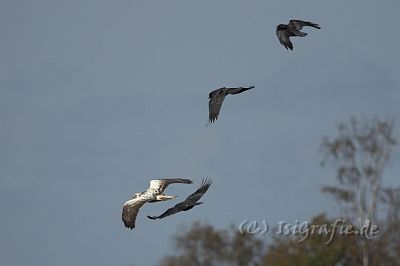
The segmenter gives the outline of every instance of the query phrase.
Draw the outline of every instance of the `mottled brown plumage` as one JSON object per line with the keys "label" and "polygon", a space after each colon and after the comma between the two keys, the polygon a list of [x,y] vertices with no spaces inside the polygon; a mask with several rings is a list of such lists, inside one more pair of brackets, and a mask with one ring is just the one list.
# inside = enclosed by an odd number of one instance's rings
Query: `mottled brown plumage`
{"label": "mottled brown plumage", "polygon": [[174,178],[170,179],[161,179],[151,180],[149,189],[143,192],[139,193],[135,193],[133,197],[124,204],[122,212],[122,220],[124,223],[125,227],[132,229],[135,227],[136,218],[140,208],[147,202],[156,202],[168,200],[175,198],[176,196],[163,195],[164,191],[168,185],[175,183],[181,183],[190,184],[193,182],[189,179]]}

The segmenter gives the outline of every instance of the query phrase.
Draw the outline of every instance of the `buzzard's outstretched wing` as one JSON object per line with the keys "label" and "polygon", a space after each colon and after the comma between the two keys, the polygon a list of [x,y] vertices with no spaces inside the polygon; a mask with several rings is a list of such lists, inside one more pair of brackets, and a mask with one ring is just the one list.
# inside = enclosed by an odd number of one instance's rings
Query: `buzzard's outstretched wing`
{"label": "buzzard's outstretched wing", "polygon": [[319,29],[321,29],[319,25],[318,24],[307,21],[297,20],[290,20],[289,22],[289,26],[292,25],[298,30],[300,30],[304,27],[302,26],[308,26],[313,27]]}
{"label": "buzzard's outstretched wing", "polygon": [[276,34],[281,44],[287,49],[293,50],[293,45],[289,38],[290,34],[287,29],[279,28],[276,29]]}
{"label": "buzzard's outstretched wing", "polygon": [[135,198],[128,201],[124,204],[122,212],[122,220],[124,223],[125,227],[132,229],[135,228],[135,224],[136,218],[140,208],[147,202],[147,199],[138,197],[140,198]]}
{"label": "buzzard's outstretched wing", "polygon": [[215,93],[213,92],[209,94],[210,99],[209,102],[209,122],[212,123],[218,118],[222,104],[225,98],[226,94],[222,90]]}
{"label": "buzzard's outstretched wing", "polygon": [[181,183],[190,184],[193,182],[189,179],[177,178],[173,178],[169,179],[161,179],[151,180],[150,183],[150,187],[149,189],[158,191],[159,193],[163,193],[167,186],[174,183]]}
{"label": "buzzard's outstretched wing", "polygon": [[238,94],[243,92],[254,88],[254,86],[249,86],[251,87],[243,88],[245,87],[232,88],[228,88],[227,93],[228,94]]}
{"label": "buzzard's outstretched wing", "polygon": [[173,207],[169,209],[159,216],[146,216],[150,219],[160,219],[177,213],[182,211],[186,211],[191,209],[195,206],[200,204],[203,202],[197,202],[206,192],[209,188],[212,182],[213,181],[209,178],[205,178],[207,179],[203,179],[201,184],[199,188],[192,194],[187,197],[184,201],[177,204]]}

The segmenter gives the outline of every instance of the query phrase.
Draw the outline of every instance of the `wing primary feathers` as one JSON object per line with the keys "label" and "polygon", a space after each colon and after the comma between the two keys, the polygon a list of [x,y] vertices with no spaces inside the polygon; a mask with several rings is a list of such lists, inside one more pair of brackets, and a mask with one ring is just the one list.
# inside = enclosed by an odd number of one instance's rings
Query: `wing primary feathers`
{"label": "wing primary feathers", "polygon": [[309,26],[319,29],[321,29],[321,28],[318,24],[314,23],[311,23],[311,21]]}
{"label": "wing primary feathers", "polygon": [[221,88],[210,93],[209,96],[210,97],[209,104],[209,122],[210,124],[216,121],[218,117],[224,100],[226,95],[225,91],[224,93],[225,88]]}
{"label": "wing primary feathers", "polygon": [[313,27],[318,29],[322,29],[321,28],[317,23],[315,23],[308,21],[298,20],[294,19],[289,21],[289,24],[293,24],[298,30],[300,30],[305,26]]}
{"label": "wing primary feathers", "polygon": [[162,192],[166,189],[167,186],[171,184],[176,183],[192,184],[192,180],[183,178],[171,178],[167,179],[155,179],[150,181],[150,189],[153,189],[158,190]]}
{"label": "wing primary feathers", "polygon": [[[208,188],[212,183],[212,178],[210,177],[205,177],[207,178],[203,178],[201,183],[199,187],[199,189],[204,186],[207,186],[207,190]],[[254,86],[253,87],[254,89]]]}
{"label": "wing primary feathers", "polygon": [[291,34],[291,32],[289,32],[288,27],[289,26],[281,24],[279,25],[278,25],[276,30],[276,34],[280,43],[287,49],[293,50],[293,45],[290,40],[289,37]]}
{"label": "wing primary feathers", "polygon": [[125,203],[123,207],[122,216],[122,220],[125,226],[126,227],[131,229],[135,228],[136,218],[138,214],[139,210],[147,201],[146,199],[139,199],[141,198],[137,199],[130,200]]}
{"label": "wing primary feathers", "polygon": [[243,92],[254,88],[254,86],[249,86],[251,87],[244,87],[232,88],[228,88],[228,89],[227,93],[230,94],[238,94]]}

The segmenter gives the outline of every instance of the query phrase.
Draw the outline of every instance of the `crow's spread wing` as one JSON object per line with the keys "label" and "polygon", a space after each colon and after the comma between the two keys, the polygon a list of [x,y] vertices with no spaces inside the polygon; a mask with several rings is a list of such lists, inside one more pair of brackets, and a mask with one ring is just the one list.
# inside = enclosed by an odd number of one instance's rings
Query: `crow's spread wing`
{"label": "crow's spread wing", "polygon": [[289,32],[285,29],[281,29],[277,28],[276,30],[276,34],[281,44],[287,49],[293,50],[293,45],[289,38]]}
{"label": "crow's spread wing", "polygon": [[223,102],[225,98],[226,94],[221,92],[219,93],[210,94],[209,107],[209,122],[212,123],[218,118],[222,105]]}
{"label": "crow's spread wing", "polygon": [[320,26],[318,24],[307,21],[299,20],[290,20],[289,22],[289,26],[292,25],[298,30],[301,30],[304,26],[308,26],[313,27],[319,29],[320,29]]}

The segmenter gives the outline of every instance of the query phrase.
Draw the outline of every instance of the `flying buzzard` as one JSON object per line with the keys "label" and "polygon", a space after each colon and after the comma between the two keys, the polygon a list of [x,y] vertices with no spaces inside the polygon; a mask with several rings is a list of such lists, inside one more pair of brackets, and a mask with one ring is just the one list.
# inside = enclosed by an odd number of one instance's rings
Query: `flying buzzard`
{"label": "flying buzzard", "polygon": [[223,87],[215,90],[209,93],[209,123],[213,123],[218,118],[221,107],[226,95],[231,94],[238,94],[250,89],[254,88],[254,86],[251,86],[246,88],[242,87],[234,88],[229,88]]}
{"label": "flying buzzard", "polygon": [[320,25],[311,22],[299,20],[290,20],[288,25],[283,24],[279,24],[276,28],[276,34],[281,44],[287,49],[293,50],[293,45],[289,37],[295,36],[304,37],[308,34],[304,32],[299,31],[304,27],[302,26],[308,26],[320,29]]}
{"label": "flying buzzard", "polygon": [[198,202],[200,199],[206,192],[209,188],[212,182],[211,178],[207,178],[202,180],[202,182],[200,186],[194,193],[187,197],[184,201],[177,204],[173,207],[169,209],[159,216],[146,216],[150,219],[161,219],[167,216],[169,216],[177,213],[183,211],[187,211],[193,208],[194,206],[202,204],[204,202]]}
{"label": "flying buzzard", "polygon": [[126,202],[123,207],[122,214],[122,220],[124,223],[125,227],[132,229],[135,228],[135,224],[136,218],[140,208],[147,202],[156,202],[169,200],[177,197],[175,196],[164,195],[164,191],[168,185],[175,183],[181,183],[190,184],[193,182],[189,179],[176,178],[172,179],[158,179],[150,181],[150,187],[146,191],[139,193],[135,193],[131,199]]}

